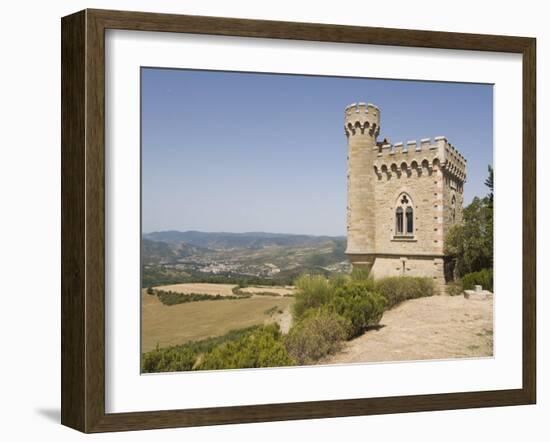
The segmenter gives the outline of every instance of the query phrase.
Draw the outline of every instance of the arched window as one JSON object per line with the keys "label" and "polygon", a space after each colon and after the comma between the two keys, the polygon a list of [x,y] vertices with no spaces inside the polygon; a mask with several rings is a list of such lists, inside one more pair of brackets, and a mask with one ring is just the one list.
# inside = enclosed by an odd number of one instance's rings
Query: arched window
{"label": "arched window", "polygon": [[402,235],[403,233],[403,211],[402,207],[398,207],[396,210],[396,235]]}
{"label": "arched window", "polygon": [[410,198],[407,194],[403,193],[399,197],[397,201],[395,212],[395,236],[414,236],[414,215],[413,206],[412,202]]}
{"label": "arched window", "polygon": [[413,211],[412,207],[408,206],[406,209],[406,232],[409,236],[413,234],[413,223],[414,225],[413,218]]}

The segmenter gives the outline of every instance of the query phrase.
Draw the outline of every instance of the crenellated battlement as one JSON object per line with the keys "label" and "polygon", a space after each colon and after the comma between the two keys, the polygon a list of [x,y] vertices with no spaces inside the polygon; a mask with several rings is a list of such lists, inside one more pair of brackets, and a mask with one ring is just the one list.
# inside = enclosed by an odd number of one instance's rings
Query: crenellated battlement
{"label": "crenellated battlement", "polygon": [[368,103],[354,103],[345,108],[345,132],[347,137],[358,135],[367,135],[375,138],[379,135],[380,129],[380,109],[375,105]]}
{"label": "crenellated battlement", "polygon": [[462,154],[443,136],[438,136],[432,140],[429,138],[424,138],[419,141],[413,140],[391,144],[376,145],[373,150],[377,151],[377,156],[374,162],[374,170],[380,179],[384,174],[389,177],[392,173],[400,177],[403,173],[410,175],[414,170],[421,174],[424,169],[430,172],[436,167],[449,174],[463,183],[466,179],[466,160]]}

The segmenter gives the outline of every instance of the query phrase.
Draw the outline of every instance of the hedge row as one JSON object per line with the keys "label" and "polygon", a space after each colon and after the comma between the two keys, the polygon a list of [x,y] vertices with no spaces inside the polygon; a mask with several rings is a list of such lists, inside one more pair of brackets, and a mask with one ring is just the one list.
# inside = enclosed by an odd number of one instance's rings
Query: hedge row
{"label": "hedge row", "polygon": [[242,299],[249,298],[253,295],[247,294],[238,296],[230,295],[225,296],[223,295],[214,295],[195,293],[181,293],[170,291],[154,290],[154,294],[156,294],[159,300],[164,304],[169,306],[184,303],[201,301],[212,300],[219,300]]}

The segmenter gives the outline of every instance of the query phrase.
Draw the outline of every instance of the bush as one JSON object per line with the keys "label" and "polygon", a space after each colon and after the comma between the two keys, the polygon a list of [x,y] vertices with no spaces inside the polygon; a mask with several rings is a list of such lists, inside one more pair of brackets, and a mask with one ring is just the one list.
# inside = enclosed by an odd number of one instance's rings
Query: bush
{"label": "bush", "polygon": [[332,288],[335,289],[343,287],[349,282],[349,276],[347,275],[337,273],[332,275],[329,279],[329,283]]}
{"label": "bush", "polygon": [[372,290],[372,284],[368,282],[353,282],[336,290],[330,304],[330,308],[347,322],[347,338],[350,339],[361,334],[370,326],[377,325],[381,319],[387,304],[386,298]]}
{"label": "bush", "polygon": [[213,295],[197,293],[183,293],[168,291],[156,290],[155,292],[159,300],[164,304],[169,306],[183,303],[203,301],[212,300],[221,300],[240,299],[249,298],[253,295],[249,294],[246,294],[238,296],[228,295],[227,296],[221,295]]}
{"label": "bush", "polygon": [[202,340],[189,342],[185,344],[161,348],[157,348],[142,355],[142,373],[151,373],[181,371],[188,371],[194,369],[201,354],[207,353],[217,346],[222,345],[223,343],[239,339],[258,330],[261,326],[252,326],[247,328],[232,330],[226,334],[218,337],[209,338]]}
{"label": "bush", "polygon": [[387,308],[391,308],[406,300],[429,296],[433,296],[435,292],[435,285],[432,279],[419,277],[404,277],[387,277],[376,281],[376,288],[378,292],[385,296],[388,302]]}
{"label": "bush", "polygon": [[341,346],[341,342],[347,337],[347,328],[344,319],[326,308],[308,309],[301,321],[292,327],[285,340],[286,349],[294,361],[299,364],[306,364],[314,362],[327,355],[338,351]]}
{"label": "bush", "polygon": [[465,290],[469,290],[474,289],[474,285],[480,285],[486,290],[493,291],[493,270],[485,268],[477,272],[469,273],[465,274],[462,279],[463,285]]}
{"label": "bush", "polygon": [[322,307],[327,308],[343,319],[347,323],[346,332],[347,338],[350,339],[364,332],[367,328],[378,324],[385,309],[394,307],[405,300],[434,295],[435,291],[435,285],[432,279],[419,277],[388,277],[376,281],[368,277],[367,271],[359,267],[351,277],[334,277],[328,280],[323,277],[304,275],[297,280],[296,301],[293,308],[293,315],[295,323],[299,323],[307,314],[311,310],[316,310]]}
{"label": "bush", "polygon": [[273,324],[266,326],[256,326],[232,331],[223,336],[160,349],[158,348],[142,355],[142,372],[146,373],[178,371],[267,367],[294,365],[287,352],[278,325]]}
{"label": "bush", "polygon": [[447,284],[446,289],[447,293],[451,296],[458,296],[463,294],[464,289],[463,285],[462,280],[459,279],[457,280]]}
{"label": "bush", "polygon": [[216,347],[211,351],[205,354],[197,369],[202,370],[248,368],[269,367],[276,367],[293,365],[293,361],[289,356],[283,342],[278,325],[273,324],[263,327],[252,333],[244,336],[237,340],[228,342]]}
{"label": "bush", "polygon": [[317,308],[325,304],[329,301],[333,290],[331,285],[325,277],[320,275],[303,275],[297,279],[295,284],[296,286],[295,301],[293,307],[293,312],[294,320],[297,321],[301,318],[308,309]]}
{"label": "bush", "polygon": [[188,371],[192,369],[195,363],[197,356],[196,352],[191,347],[184,347],[176,346],[163,349],[158,349],[143,354],[142,359],[142,372],[147,373],[183,371]]}
{"label": "bush", "polygon": [[353,265],[352,271],[350,276],[352,281],[359,281],[363,282],[368,281],[373,281],[373,280],[370,276],[370,270],[371,270],[369,266],[359,266],[355,265],[354,267]]}

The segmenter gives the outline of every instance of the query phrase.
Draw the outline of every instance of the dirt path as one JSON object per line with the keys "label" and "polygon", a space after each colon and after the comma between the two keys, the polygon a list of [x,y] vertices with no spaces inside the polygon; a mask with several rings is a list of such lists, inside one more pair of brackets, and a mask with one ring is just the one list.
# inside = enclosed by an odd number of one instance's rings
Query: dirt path
{"label": "dirt path", "polygon": [[288,333],[291,327],[292,323],[292,319],[291,306],[288,306],[283,312],[277,319],[277,323],[279,324],[281,332],[284,334]]}
{"label": "dirt path", "polygon": [[377,330],[371,330],[346,344],[341,352],[322,361],[321,364],[334,363],[368,362],[454,358],[492,356],[493,348],[493,300],[468,300],[460,296],[436,296],[407,301],[385,313]]}

